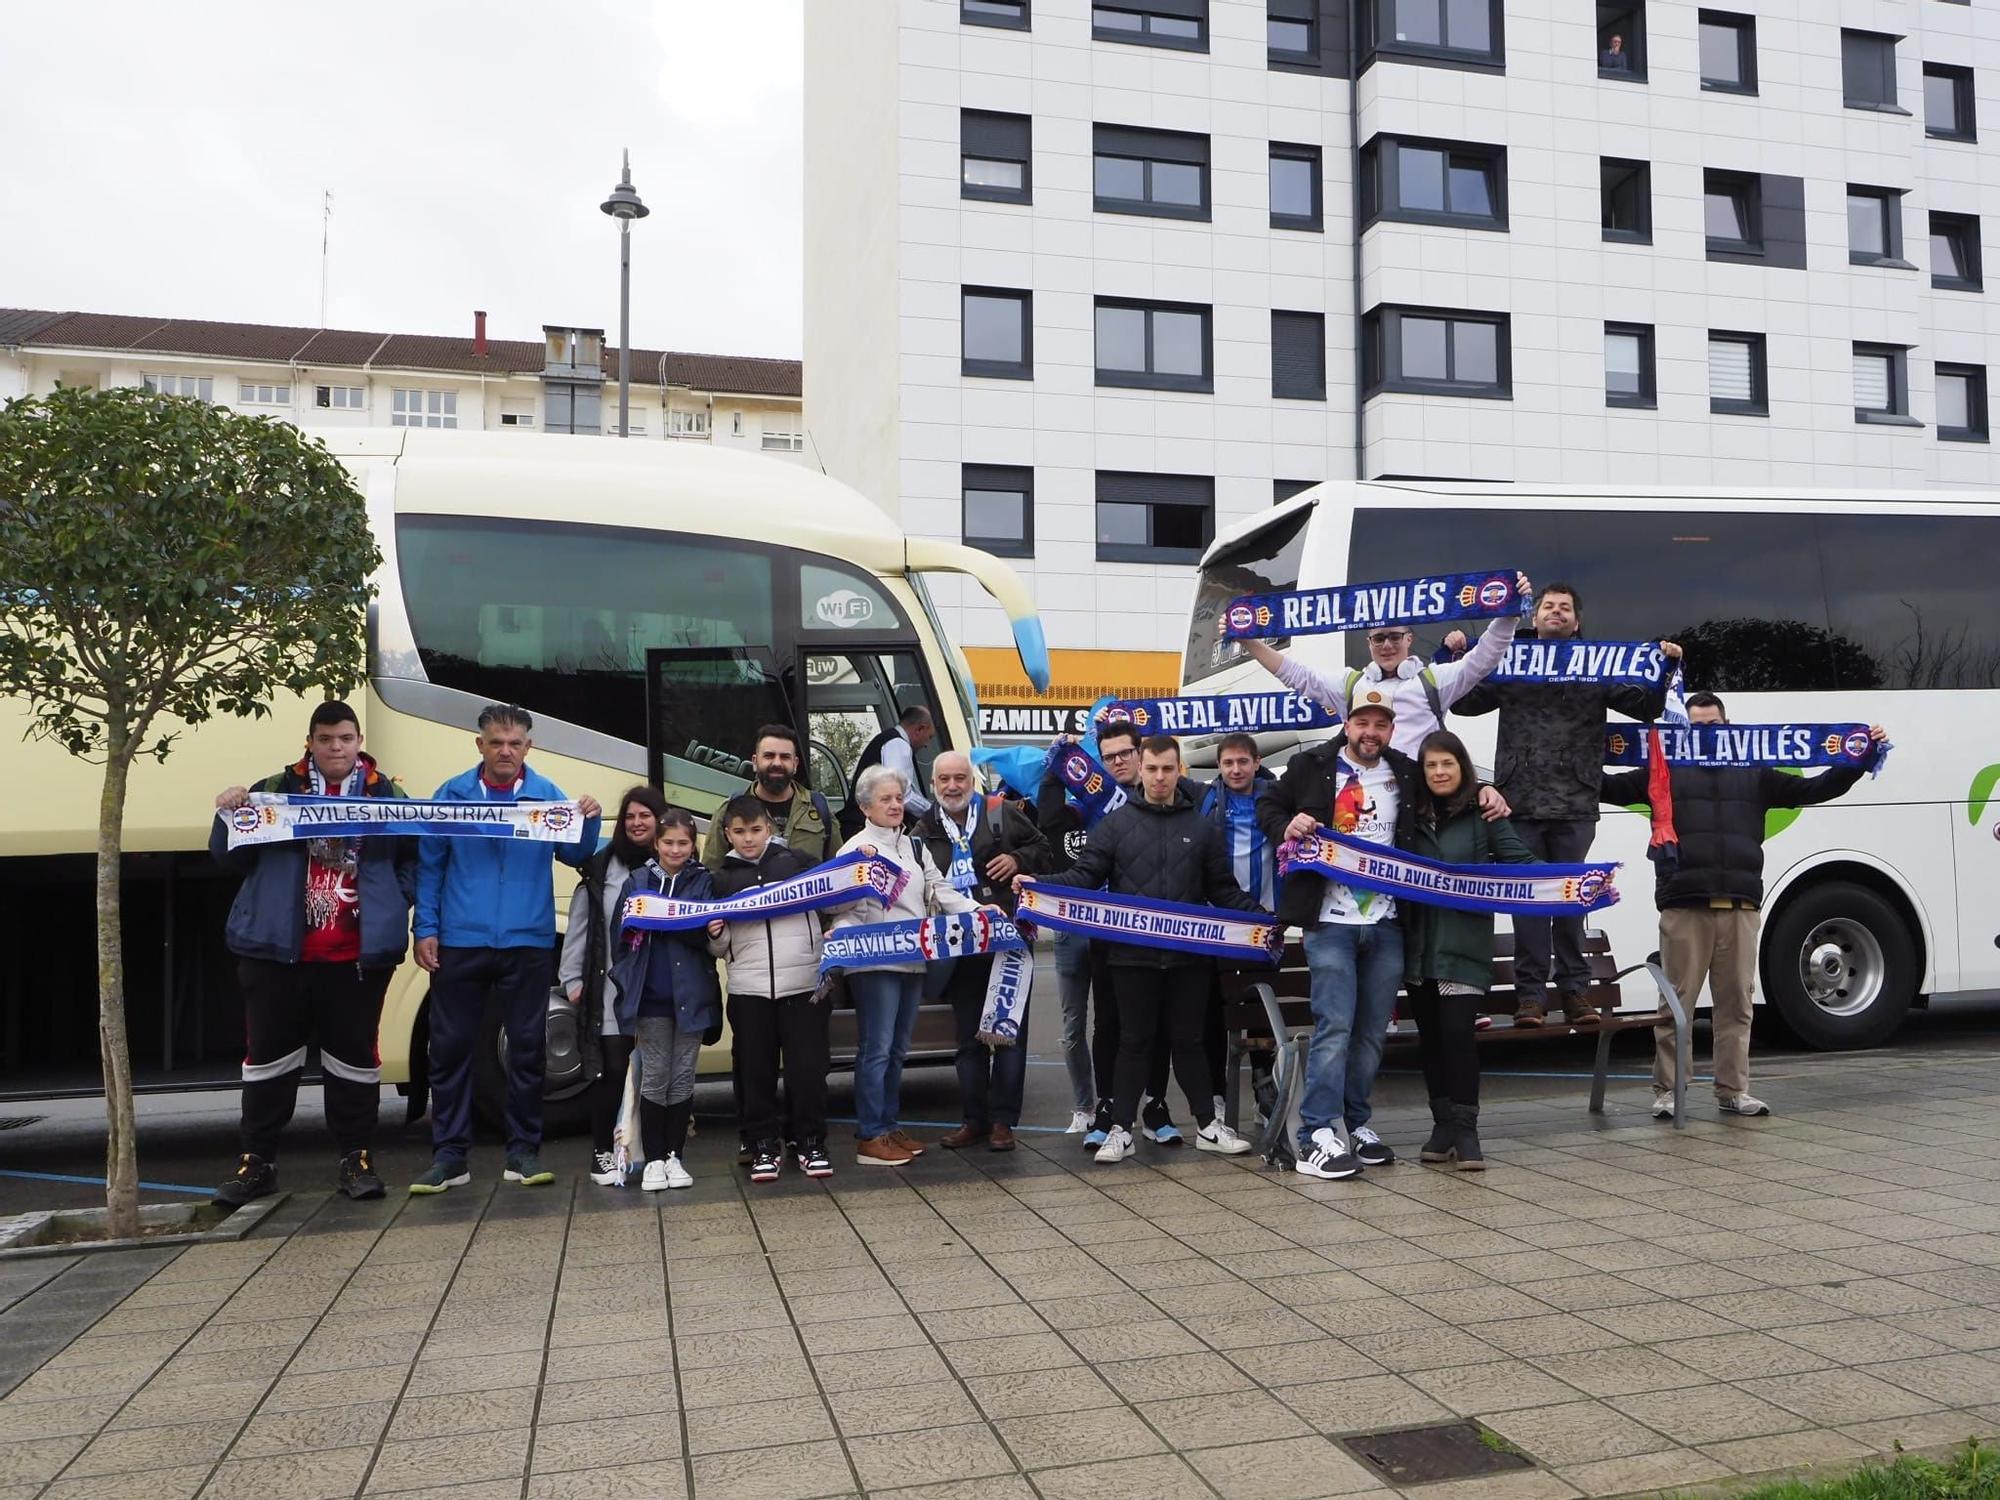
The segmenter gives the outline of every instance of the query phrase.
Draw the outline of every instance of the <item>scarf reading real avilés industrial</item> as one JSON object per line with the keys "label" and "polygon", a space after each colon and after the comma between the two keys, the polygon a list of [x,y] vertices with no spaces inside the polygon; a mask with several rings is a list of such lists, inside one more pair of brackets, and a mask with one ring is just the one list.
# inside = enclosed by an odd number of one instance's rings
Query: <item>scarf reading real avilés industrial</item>
{"label": "scarf reading real avil\u00e9s industrial", "polygon": [[623,925],[641,930],[676,932],[704,927],[711,921],[733,922],[759,920],[846,904],[863,899],[876,899],[886,905],[898,899],[912,873],[888,858],[855,850],[784,881],[759,886],[730,897],[707,901],[675,899],[648,893],[637,893],[625,901]]}
{"label": "scarf reading real avil\u00e9s industrial", "polygon": [[1281,873],[1311,872],[1348,886],[1381,892],[1401,899],[1476,912],[1522,916],[1582,915],[1614,903],[1620,898],[1614,883],[1618,863],[1449,865],[1320,827],[1302,839],[1288,842],[1278,850]]}
{"label": "scarf reading real avil\u00e9s industrial", "polygon": [[519,839],[564,843],[574,841],[584,821],[574,800],[538,802],[453,801],[268,793],[252,793],[245,805],[215,814],[227,824],[229,848],[303,840],[411,835]]}

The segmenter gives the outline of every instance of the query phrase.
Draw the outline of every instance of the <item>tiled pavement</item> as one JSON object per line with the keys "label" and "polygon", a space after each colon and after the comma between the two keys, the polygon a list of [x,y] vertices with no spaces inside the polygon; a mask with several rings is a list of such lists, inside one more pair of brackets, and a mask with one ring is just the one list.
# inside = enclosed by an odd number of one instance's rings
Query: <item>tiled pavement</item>
{"label": "tiled pavement", "polygon": [[[1473,1414],[1535,1459],[1532,1470],[1410,1489],[1428,1500],[1524,1500],[1674,1487],[2000,1432],[2000,1074],[1982,1048],[1808,1068],[1766,1090],[1783,1113],[1765,1121],[1704,1119],[1683,1134],[1645,1120],[1638,1093],[1596,1125],[1572,1094],[1496,1106],[1489,1113],[1490,1172],[1476,1178],[1408,1165],[1328,1184],[1211,1157],[1152,1153],[1113,1170],[1086,1163],[1070,1138],[1041,1134],[1013,1156],[931,1154],[902,1174],[840,1165],[834,1180],[755,1190],[706,1146],[693,1192],[646,1196],[567,1181],[542,1191],[479,1184],[437,1199],[358,1205],[298,1197],[249,1242],[0,1268],[0,1345],[32,1351],[0,1406],[0,1500],[120,1495],[298,1500],[355,1495],[753,1500],[856,1494],[984,1500],[1200,1496],[1268,1500],[1391,1494],[1335,1437]],[[1407,1114],[1386,1119],[1392,1141],[1416,1137]]]}

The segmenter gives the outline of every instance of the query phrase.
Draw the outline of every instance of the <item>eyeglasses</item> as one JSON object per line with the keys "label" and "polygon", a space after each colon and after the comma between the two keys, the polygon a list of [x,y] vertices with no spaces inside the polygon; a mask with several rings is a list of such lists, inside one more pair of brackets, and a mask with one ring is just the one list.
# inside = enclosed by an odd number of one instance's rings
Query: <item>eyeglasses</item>
{"label": "eyeglasses", "polygon": [[1366,638],[1370,644],[1378,645],[1393,643],[1412,636],[1413,632],[1405,630],[1371,632]]}
{"label": "eyeglasses", "polygon": [[1116,751],[1105,751],[1102,758],[1107,764],[1121,762],[1136,757],[1140,752],[1135,748]]}

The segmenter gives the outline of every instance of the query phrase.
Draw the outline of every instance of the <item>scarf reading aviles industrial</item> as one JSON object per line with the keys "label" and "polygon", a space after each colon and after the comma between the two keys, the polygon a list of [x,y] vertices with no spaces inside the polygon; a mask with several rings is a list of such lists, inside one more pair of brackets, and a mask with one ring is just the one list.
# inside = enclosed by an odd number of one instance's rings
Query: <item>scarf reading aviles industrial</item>
{"label": "scarf reading aviles industrial", "polygon": [[783,881],[757,887],[727,898],[705,901],[674,899],[642,892],[627,899],[622,920],[627,928],[669,932],[693,930],[717,919],[726,922],[750,921],[831,907],[873,897],[887,905],[899,896],[912,874],[890,859],[856,850]]}
{"label": "scarf reading aviles industrial", "polygon": [[245,805],[216,812],[227,823],[229,848],[302,840],[412,835],[520,839],[565,843],[575,840],[584,821],[575,801],[450,801],[268,793],[252,793]]}
{"label": "scarf reading aviles industrial", "polygon": [[1312,872],[1345,885],[1382,892],[1401,899],[1476,912],[1522,916],[1584,915],[1619,900],[1614,881],[1618,863],[1473,865],[1447,864],[1321,828],[1279,848],[1279,868],[1285,874]]}

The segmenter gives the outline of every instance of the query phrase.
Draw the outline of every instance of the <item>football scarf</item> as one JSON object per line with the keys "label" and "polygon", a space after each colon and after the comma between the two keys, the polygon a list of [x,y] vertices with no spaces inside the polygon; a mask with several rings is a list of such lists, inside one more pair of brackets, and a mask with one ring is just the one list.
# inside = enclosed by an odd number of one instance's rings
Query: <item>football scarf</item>
{"label": "football scarf", "polygon": [[962,830],[942,804],[937,809],[938,823],[951,847],[952,857],[949,869],[945,872],[948,883],[962,893],[976,889],[980,882],[972,854],[972,844],[978,826],[983,798],[975,797],[967,805],[964,824]]}
{"label": "football scarf", "polygon": [[1100,719],[1127,719],[1145,734],[1205,734],[1273,732],[1283,730],[1313,730],[1334,727],[1341,722],[1339,713],[1314,700],[1286,690],[1221,695],[1123,700],[1113,703],[1099,714]]}
{"label": "football scarf", "polygon": [[1633,767],[1650,764],[1649,743],[1657,737],[1668,761],[1677,766],[1708,767],[1785,767],[1789,768],[1862,767],[1878,774],[1889,745],[1877,746],[1870,737],[1868,725],[1856,723],[1792,723],[1759,725],[1713,724],[1658,725],[1656,737],[1643,733],[1636,727],[1619,726],[1606,729],[1605,765]]}
{"label": "football scarf", "polygon": [[1091,828],[1106,815],[1124,805],[1127,795],[1094,755],[1077,743],[1058,740],[1051,748],[1045,760],[1045,774],[1053,773],[1062,783],[1086,828]]}
{"label": "football scarf", "polygon": [[1024,950],[1028,942],[1012,922],[983,909],[974,912],[851,926],[830,931],[823,942],[820,963],[821,974],[842,968],[862,968],[944,961],[968,956]]}
{"label": "football scarf", "polygon": [[1531,602],[1517,594],[1514,570],[1446,574],[1410,580],[1242,596],[1231,601],[1222,615],[1225,639],[1292,636],[1368,629],[1387,624],[1418,624],[1528,614]]}
{"label": "football scarf", "polygon": [[584,822],[575,801],[523,802],[447,801],[253,792],[245,806],[215,814],[226,822],[229,848],[334,837],[399,836],[483,837],[565,843],[576,840]]}
{"label": "football scarf", "polygon": [[1282,934],[1270,914],[1179,903],[1032,882],[1021,887],[1016,917],[1032,924],[1097,939],[1181,952],[1192,956],[1248,962],[1270,962]]}
{"label": "football scarf", "polygon": [[676,899],[649,893],[636,893],[626,901],[623,914],[624,927],[644,931],[687,931],[706,926],[712,919],[730,922],[766,919],[874,898],[888,904],[897,899],[911,877],[911,872],[889,859],[856,851],[822,864],[791,879],[756,887],[726,898],[706,901]]}
{"label": "football scarf", "polygon": [[1614,880],[1617,863],[1470,865],[1446,864],[1321,828],[1303,839],[1280,846],[1278,867],[1286,874],[1310,872],[1341,883],[1422,903],[1476,912],[1522,916],[1582,916],[1619,900]]}
{"label": "football scarf", "polygon": [[1487,680],[1493,681],[1574,684],[1629,685],[1650,689],[1658,686],[1667,675],[1670,660],[1657,642],[1525,639],[1511,644]]}

